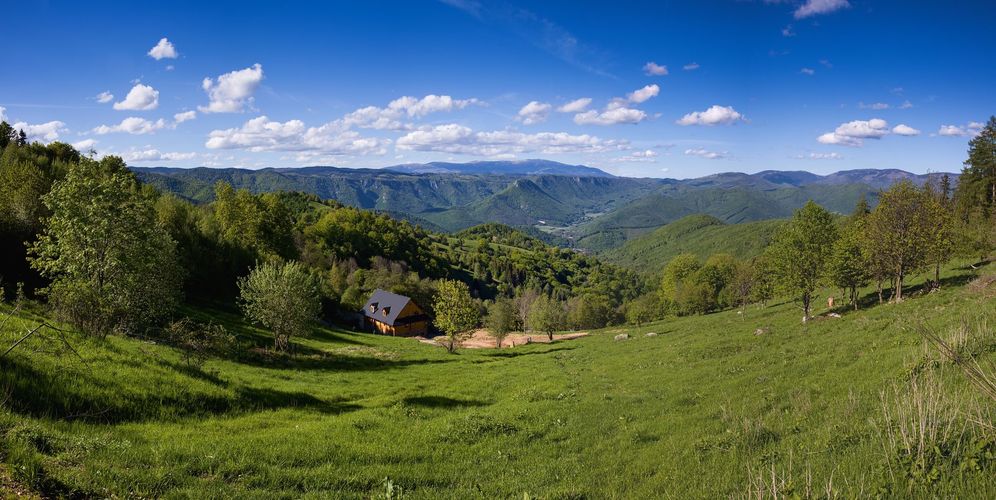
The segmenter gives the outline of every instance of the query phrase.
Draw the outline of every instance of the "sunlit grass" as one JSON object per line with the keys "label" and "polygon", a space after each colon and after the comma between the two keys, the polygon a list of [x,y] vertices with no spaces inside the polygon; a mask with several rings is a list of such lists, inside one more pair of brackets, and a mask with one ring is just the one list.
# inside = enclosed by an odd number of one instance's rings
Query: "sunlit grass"
{"label": "sunlit grass", "polygon": [[[310,338],[298,340],[295,356],[268,356],[244,349],[232,359],[211,359],[200,369],[188,368],[173,348],[135,339],[70,337],[85,362],[41,339],[33,339],[0,363],[0,402],[8,396],[0,417],[0,455],[15,480],[51,494],[225,497],[371,496],[385,492],[385,479],[412,497],[522,497],[524,493],[551,498],[748,496],[762,473],[824,491],[830,482],[835,492],[849,498],[889,488],[900,497],[905,490],[889,473],[889,457],[881,436],[882,394],[924,368],[928,353],[913,326],[924,324],[942,328],[993,306],[992,300],[961,286],[967,271],[952,270],[942,291],[801,325],[801,311],[792,303],[666,321],[644,326],[610,328],[578,340],[497,350],[465,350],[456,355],[410,340],[321,328]],[[918,490],[941,496],[991,496],[996,493],[996,476],[986,467],[939,479]],[[185,313],[224,324],[245,346],[269,344],[267,333],[245,325],[235,313],[196,308]],[[0,346],[6,346],[41,317],[24,311],[0,332]],[[612,340],[620,332],[630,333],[629,341]],[[962,384],[958,377],[946,377],[946,384]]]}

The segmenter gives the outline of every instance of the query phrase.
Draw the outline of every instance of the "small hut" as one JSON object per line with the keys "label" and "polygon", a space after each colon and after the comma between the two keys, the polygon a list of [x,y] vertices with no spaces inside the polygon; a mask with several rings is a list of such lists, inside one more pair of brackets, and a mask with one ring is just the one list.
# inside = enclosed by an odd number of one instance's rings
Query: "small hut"
{"label": "small hut", "polygon": [[368,300],[362,311],[365,326],[375,332],[386,335],[399,336],[423,336],[428,334],[429,328],[429,317],[413,300],[408,297],[377,289]]}

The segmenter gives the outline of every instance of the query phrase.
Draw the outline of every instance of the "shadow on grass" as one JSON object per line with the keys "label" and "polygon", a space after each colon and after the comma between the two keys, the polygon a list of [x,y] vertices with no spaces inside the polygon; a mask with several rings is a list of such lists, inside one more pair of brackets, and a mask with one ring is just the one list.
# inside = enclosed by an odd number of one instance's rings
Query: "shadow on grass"
{"label": "shadow on grass", "polygon": [[402,403],[412,406],[417,406],[429,408],[455,408],[474,407],[487,406],[491,404],[490,402],[475,400],[463,400],[439,396],[419,396],[417,397],[409,397],[402,400]]}
{"label": "shadow on grass", "polygon": [[147,376],[156,378],[132,382],[115,380],[114,375],[100,374],[96,365],[89,370],[69,370],[55,371],[41,370],[15,358],[0,361],[0,384],[10,396],[6,404],[13,412],[39,418],[109,424],[158,420],[166,421],[267,410],[297,408],[329,414],[338,414],[362,408],[345,400],[324,400],[307,393],[246,386],[235,386],[209,374],[198,377],[213,384],[218,390],[199,392],[195,385],[193,390],[186,375],[197,368],[187,367],[162,373],[152,369]]}
{"label": "shadow on grass", "polygon": [[576,349],[576,346],[561,346],[543,350],[514,351],[515,348],[510,348],[511,352],[507,351],[499,351],[485,355],[488,357],[499,358],[515,358],[523,356],[537,355],[541,355],[553,353],[560,351],[567,351]]}
{"label": "shadow on grass", "polygon": [[[858,311],[850,304],[842,304],[831,311],[842,315],[857,312],[866,311],[880,305],[888,304],[896,290],[892,288],[883,288],[882,297],[884,301],[880,304],[877,290],[873,290],[859,297],[858,302]],[[964,273],[958,275],[942,277],[940,283],[940,289],[965,286],[977,277],[974,273]],[[933,283],[932,278],[913,285],[904,285],[903,290],[904,300],[913,300],[931,291],[927,288]],[[970,267],[957,268],[961,270],[971,271]],[[983,262],[977,265],[984,265]]]}

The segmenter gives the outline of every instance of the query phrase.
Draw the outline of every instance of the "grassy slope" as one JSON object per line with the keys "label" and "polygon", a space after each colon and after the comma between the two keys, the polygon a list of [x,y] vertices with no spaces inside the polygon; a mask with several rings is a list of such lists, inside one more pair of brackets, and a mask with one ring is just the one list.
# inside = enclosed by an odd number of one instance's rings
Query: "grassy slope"
{"label": "grassy slope", "polygon": [[[301,342],[301,357],[272,363],[254,359],[209,361],[202,371],[185,369],[176,352],[167,347],[121,338],[74,342],[88,364],[23,348],[1,366],[0,388],[7,386],[15,411],[0,410],[0,453],[19,481],[38,483],[54,493],[73,491],[96,496],[130,492],[143,496],[291,498],[308,492],[360,497],[383,492],[385,476],[417,498],[521,497],[524,492],[550,497],[631,497],[692,496],[713,498],[741,494],[753,468],[810,468],[817,487],[829,479],[850,498],[882,483],[883,450],[873,420],[879,418],[879,392],[903,378],[924,354],[918,336],[903,328],[921,318],[935,325],[955,324],[960,317],[992,304],[951,283],[941,292],[801,326],[794,304],[749,310],[746,319],[732,312],[669,321],[640,328],[615,328],[575,341],[497,351],[466,351],[454,356],[415,341],[326,329]],[[945,476],[935,495],[996,496],[996,477],[989,472]],[[265,338],[230,314],[211,310],[211,318],[258,342]],[[18,320],[0,333],[0,345],[8,345],[29,322]],[[635,338],[615,343],[612,336],[622,330]],[[752,335],[757,327],[771,328],[769,335]],[[661,334],[654,339],[642,336],[647,330]]]}
{"label": "grassy slope", "polygon": [[627,241],[622,247],[608,251],[600,255],[606,261],[642,272],[657,272],[672,258],[682,253],[693,253],[703,260],[714,253],[728,253],[742,259],[753,257],[760,254],[769,243],[783,223],[783,220],[770,220],[737,224],[727,224],[711,216],[705,215],[692,215],[668,224],[652,232]]}

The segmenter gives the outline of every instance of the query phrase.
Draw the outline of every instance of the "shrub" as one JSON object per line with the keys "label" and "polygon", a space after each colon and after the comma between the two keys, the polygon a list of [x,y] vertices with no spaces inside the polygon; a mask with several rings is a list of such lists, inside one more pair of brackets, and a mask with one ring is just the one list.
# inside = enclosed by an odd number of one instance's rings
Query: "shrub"
{"label": "shrub", "polygon": [[184,318],[169,324],[165,331],[167,339],[172,345],[183,351],[184,362],[189,366],[201,366],[209,356],[220,354],[230,351],[236,342],[235,336],[229,333],[223,325],[210,323],[205,324],[197,322],[189,318]]}

